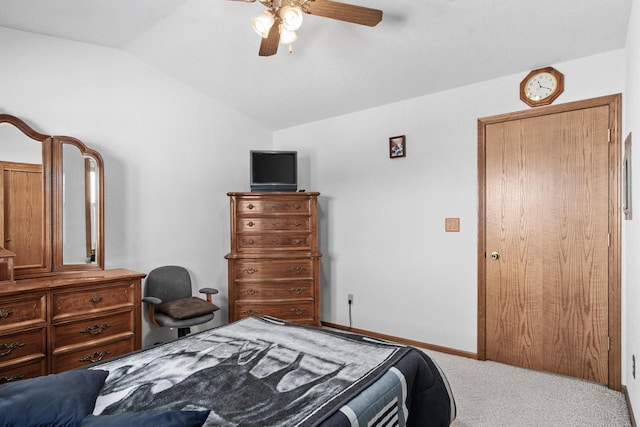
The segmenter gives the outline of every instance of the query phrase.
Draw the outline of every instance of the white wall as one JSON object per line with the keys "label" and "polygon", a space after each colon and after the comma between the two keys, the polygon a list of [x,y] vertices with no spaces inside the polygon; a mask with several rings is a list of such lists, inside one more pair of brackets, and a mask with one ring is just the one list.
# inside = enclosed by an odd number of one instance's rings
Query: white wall
{"label": "white wall", "polygon": [[632,221],[623,221],[624,236],[623,241],[623,253],[625,260],[623,274],[623,280],[626,285],[626,347],[623,360],[623,366],[627,369],[622,381],[626,384],[631,403],[637,417],[640,412],[640,366],[636,365],[636,378],[633,377],[632,366],[632,355],[636,356],[636,364],[640,363],[640,315],[638,311],[640,307],[640,261],[640,199],[640,83],[638,79],[640,72],[640,4],[633,2],[629,24],[626,45],[626,84],[623,111],[625,119],[623,138],[632,132],[632,187],[633,191],[632,199],[635,203]]}
{"label": "white wall", "polygon": [[[123,267],[146,273],[158,265],[179,264],[190,269],[195,288],[207,286],[218,287],[222,294],[218,301],[223,309],[213,324],[226,320],[226,265],[223,257],[229,250],[229,216],[226,192],[248,190],[248,160],[250,148],[272,148],[272,133],[249,119],[121,51],[0,28],[0,112],[16,115],[42,133],[75,136],[101,153],[105,163],[106,195],[106,267]],[[156,330],[150,331],[145,321],[144,342],[148,344],[166,338]]]}
{"label": "white wall", "polygon": [[[520,74],[276,132],[274,148],[299,150],[300,188],[322,191],[320,206],[323,287],[322,320],[348,325],[347,293],[354,293],[353,326],[470,352],[476,352],[477,118],[528,108],[518,99],[518,83],[528,70]],[[218,286],[223,294],[219,301],[223,309],[214,324],[226,321],[226,265],[223,257],[229,250],[227,191],[248,190],[248,149],[272,148],[271,132],[234,111],[120,51],[0,28],[0,112],[18,115],[40,132],[75,136],[103,154],[106,172],[106,267],[126,267],[143,273],[160,264],[182,264],[191,270],[195,288],[207,285]],[[565,92],[556,103],[624,92],[626,58],[625,136],[638,120],[639,85],[632,77],[638,75],[638,7],[634,7],[627,49],[554,65],[566,75]],[[622,354],[640,356],[637,312],[639,292],[633,285],[640,277],[640,265],[626,262],[626,309],[629,319],[622,327],[628,342]],[[625,258],[635,261],[640,253],[639,232],[633,221],[625,223]],[[388,159],[388,137],[402,134],[407,136],[407,158]],[[461,217],[461,233],[444,233],[444,217]],[[639,402],[640,392],[629,371],[626,379],[633,402]],[[145,344],[164,338],[144,324]]]}
{"label": "white wall", "polygon": [[[322,320],[348,326],[347,293],[355,294],[352,315],[354,327],[475,353],[477,342],[477,118],[526,109],[518,95],[519,82],[529,71],[525,70],[519,74],[276,132],[273,143],[277,149],[296,149],[305,160],[299,165],[303,188],[320,191],[322,270]],[[555,102],[560,103],[622,92],[624,87],[624,49],[555,65],[565,76],[565,91]],[[388,159],[388,137],[405,134],[407,138],[407,158]],[[444,233],[445,217],[460,217],[461,229],[459,233]]]}

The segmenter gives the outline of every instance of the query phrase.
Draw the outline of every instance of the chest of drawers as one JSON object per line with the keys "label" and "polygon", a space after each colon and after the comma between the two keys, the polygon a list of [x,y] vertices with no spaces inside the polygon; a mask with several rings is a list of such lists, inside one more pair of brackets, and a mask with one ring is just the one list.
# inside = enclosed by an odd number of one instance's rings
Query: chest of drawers
{"label": "chest of drawers", "polygon": [[35,279],[18,280],[14,285],[0,289],[0,383],[65,371],[131,352],[141,348],[141,280],[145,275],[121,269],[87,273],[70,273]]}
{"label": "chest of drawers", "polygon": [[302,324],[320,325],[319,299],[320,275],[320,253],[318,249],[317,200],[319,193],[253,193],[229,193],[231,214],[231,252],[227,255],[228,265],[229,316],[231,321],[255,315],[267,315]]}

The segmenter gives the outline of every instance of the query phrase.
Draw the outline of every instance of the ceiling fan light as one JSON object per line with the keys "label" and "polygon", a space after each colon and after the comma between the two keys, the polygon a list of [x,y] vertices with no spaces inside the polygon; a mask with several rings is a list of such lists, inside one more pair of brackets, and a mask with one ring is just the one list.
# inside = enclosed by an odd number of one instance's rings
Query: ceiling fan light
{"label": "ceiling fan light", "polygon": [[303,14],[301,8],[297,6],[286,5],[280,9],[279,14],[284,28],[289,31],[296,31],[301,27],[303,19]]}
{"label": "ceiling fan light", "polygon": [[296,41],[298,37],[296,32],[294,31],[290,31],[281,26],[280,29],[280,43],[283,44],[290,44]]}
{"label": "ceiling fan light", "polygon": [[273,25],[275,20],[273,14],[269,11],[265,11],[256,17],[252,19],[252,26],[255,32],[263,38],[267,38],[270,30]]}

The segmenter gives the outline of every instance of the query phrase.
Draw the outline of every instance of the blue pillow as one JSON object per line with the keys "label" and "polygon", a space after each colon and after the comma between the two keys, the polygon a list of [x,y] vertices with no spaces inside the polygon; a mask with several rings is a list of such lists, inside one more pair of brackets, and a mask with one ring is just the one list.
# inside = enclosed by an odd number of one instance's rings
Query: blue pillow
{"label": "blue pillow", "polygon": [[125,426],[146,427],[200,427],[205,423],[210,411],[190,411],[168,410],[150,410],[139,412],[128,412],[112,415],[100,415],[96,416],[90,415],[84,419],[80,427],[121,427]]}
{"label": "blue pillow", "polygon": [[102,370],[84,370],[76,370],[8,383],[0,386],[0,427],[17,426],[41,426],[45,425],[66,426],[76,426],[88,415],[93,412],[97,397],[109,372]]}

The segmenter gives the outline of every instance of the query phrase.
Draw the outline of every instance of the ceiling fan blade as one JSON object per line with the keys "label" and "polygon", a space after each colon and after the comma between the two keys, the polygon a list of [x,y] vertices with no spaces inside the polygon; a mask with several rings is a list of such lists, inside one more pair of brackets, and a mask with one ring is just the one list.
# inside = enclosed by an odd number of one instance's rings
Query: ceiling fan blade
{"label": "ceiling fan blade", "polygon": [[315,0],[305,4],[304,12],[310,14],[334,19],[373,27],[377,25],[382,19],[383,12],[380,10],[326,0]]}
{"label": "ceiling fan blade", "polygon": [[259,51],[259,56],[271,56],[277,53],[278,46],[280,37],[279,30],[279,25],[276,21],[272,26],[267,37],[268,38],[262,38]]}

